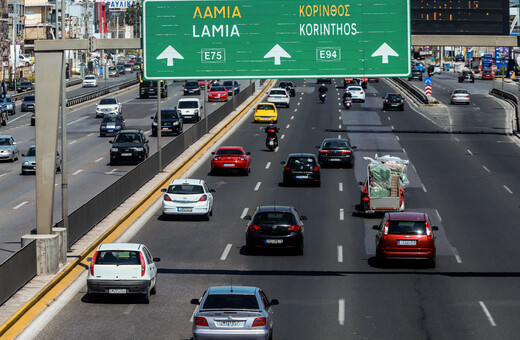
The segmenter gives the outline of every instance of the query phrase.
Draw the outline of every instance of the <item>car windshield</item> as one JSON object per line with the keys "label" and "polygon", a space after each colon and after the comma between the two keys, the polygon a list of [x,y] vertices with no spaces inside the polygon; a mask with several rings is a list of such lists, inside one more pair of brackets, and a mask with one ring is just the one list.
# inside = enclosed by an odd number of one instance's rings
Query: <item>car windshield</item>
{"label": "car windshield", "polygon": [[104,265],[141,265],[141,261],[140,256],[138,251],[129,251],[114,250],[110,251],[98,251],[95,262],[95,264]]}
{"label": "car windshield", "polygon": [[259,104],[257,107],[258,110],[274,110],[274,106],[273,105],[265,104]]}
{"label": "car windshield", "polygon": [[[161,110],[161,119],[177,119],[178,117],[177,111],[175,110]],[[156,117],[157,119],[157,114]]]}
{"label": "car windshield", "polygon": [[118,122],[119,120],[119,116],[117,115],[106,115],[104,116],[102,121],[105,122]]}
{"label": "car windshield", "polygon": [[188,87],[198,87],[199,85],[199,83],[197,82],[186,82],[185,86]]}
{"label": "car windshield", "polygon": [[229,294],[212,294],[208,295],[201,309],[256,309],[260,309],[255,295]]}
{"label": "car windshield", "polygon": [[338,140],[334,140],[332,141],[326,141],[324,142],[322,147],[325,148],[333,148],[331,149],[338,148],[345,148],[349,147],[349,145],[347,141]]}
{"label": "car windshield", "polygon": [[225,87],[223,86],[213,86],[211,89],[211,91],[226,91]]}
{"label": "car windshield", "polygon": [[11,103],[12,102],[12,98],[11,97],[7,97],[5,98],[6,102]]}
{"label": "car windshield", "polygon": [[85,80],[92,80],[96,79],[95,76],[87,76],[86,75]]}
{"label": "car windshield", "polygon": [[178,184],[176,185],[170,185],[167,191],[167,193],[174,194],[203,194],[204,192],[203,187],[200,185],[179,184]]}
{"label": "car windshield", "polygon": [[198,108],[198,102],[196,101],[180,101],[178,104],[178,108]]}
{"label": "car windshield", "polygon": [[100,103],[98,104],[103,105],[110,105],[117,104],[117,103],[116,99],[110,98],[104,98],[106,99],[101,99]]}
{"label": "car windshield", "polygon": [[35,155],[35,149],[36,148],[32,147],[30,148],[29,148],[26,154],[26,156],[30,157],[34,157]]}
{"label": "car windshield", "polygon": [[124,64],[125,69],[126,68],[129,68],[133,65],[129,64]]}
{"label": "car windshield", "polygon": [[11,145],[11,139],[9,138],[0,138],[0,145]]}
{"label": "car windshield", "polygon": [[239,149],[220,149],[215,153],[218,155],[244,155],[243,151]]}
{"label": "car windshield", "polygon": [[294,225],[298,223],[295,218],[292,214],[288,213],[274,211],[272,212],[261,212],[256,214],[253,219],[252,223],[257,225],[264,224],[279,224]]}
{"label": "car windshield", "polygon": [[28,96],[24,97],[24,101],[35,101],[35,96],[33,95]]}
{"label": "car windshield", "polygon": [[408,220],[402,221],[390,220],[388,227],[388,234],[401,235],[426,235],[426,226],[425,221],[406,221]]}
{"label": "car windshield", "polygon": [[116,67],[112,66],[110,66],[109,69],[110,70],[114,71],[115,69],[116,71]]}
{"label": "car windshield", "polygon": [[28,85],[32,85],[32,83],[30,82],[22,82],[21,85],[28,86]]}
{"label": "car windshield", "polygon": [[302,156],[300,157],[292,157],[287,161],[288,165],[315,165],[316,163],[315,159],[311,157],[306,156]]}
{"label": "car windshield", "polygon": [[117,135],[116,135],[114,143],[140,143],[142,142],[141,137],[139,134],[135,133],[121,133]]}
{"label": "car windshield", "polygon": [[271,90],[270,95],[285,95],[287,94],[285,90]]}

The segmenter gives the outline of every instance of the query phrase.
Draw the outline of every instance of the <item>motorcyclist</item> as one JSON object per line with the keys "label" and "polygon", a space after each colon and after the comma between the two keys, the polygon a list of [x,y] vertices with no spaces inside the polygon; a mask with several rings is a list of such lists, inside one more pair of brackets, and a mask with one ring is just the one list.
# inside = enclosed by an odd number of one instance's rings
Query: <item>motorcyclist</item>
{"label": "motorcyclist", "polygon": [[343,95],[343,100],[347,99],[347,98],[351,100],[352,99],[352,95],[350,91],[348,89],[346,90],[345,91]]}
{"label": "motorcyclist", "polygon": [[274,137],[276,140],[277,138],[277,134],[279,131],[279,129],[272,123],[271,123],[265,128],[265,132],[267,133],[267,138]]}
{"label": "motorcyclist", "polygon": [[319,94],[326,94],[328,90],[328,88],[324,85],[326,84],[321,84],[321,85],[318,90],[319,92]]}

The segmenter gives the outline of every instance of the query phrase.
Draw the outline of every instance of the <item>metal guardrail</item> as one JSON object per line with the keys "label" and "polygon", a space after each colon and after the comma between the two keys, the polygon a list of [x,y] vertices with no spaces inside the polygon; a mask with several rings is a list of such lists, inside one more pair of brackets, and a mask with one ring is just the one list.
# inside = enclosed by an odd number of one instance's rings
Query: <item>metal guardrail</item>
{"label": "metal guardrail", "polygon": [[[24,98],[27,95],[35,94],[35,90],[30,90],[32,91],[28,91],[11,95],[11,97],[13,101],[17,101]],[[83,80],[81,79],[72,79],[74,80],[70,80],[66,83],[66,87],[74,86],[77,85],[82,84]]]}
{"label": "metal guardrail", "polygon": [[15,293],[35,276],[37,272],[36,244],[35,240],[31,241],[31,242],[0,264],[0,306],[11,297]]}
{"label": "metal guardrail", "polygon": [[393,80],[403,87],[413,96],[420,101],[425,104],[429,103],[428,97],[423,92],[413,85],[406,81],[401,78],[392,78]]}
{"label": "metal guardrail", "polygon": [[489,93],[504,100],[508,102],[514,107],[515,113],[515,126],[514,130],[516,131],[520,131],[519,112],[519,104],[518,97],[514,94],[510,92],[498,89],[499,88],[493,88]]}
{"label": "metal guardrail", "polygon": [[67,107],[75,105],[104,95],[118,90],[132,86],[139,83],[138,79],[133,79],[127,81],[100,89],[99,90],[76,96],[71,98],[67,98]]}

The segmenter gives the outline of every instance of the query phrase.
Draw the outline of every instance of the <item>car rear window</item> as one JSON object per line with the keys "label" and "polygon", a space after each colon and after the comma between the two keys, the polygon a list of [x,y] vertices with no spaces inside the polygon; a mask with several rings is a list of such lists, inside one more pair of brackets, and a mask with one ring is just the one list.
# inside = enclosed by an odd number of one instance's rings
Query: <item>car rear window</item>
{"label": "car rear window", "polygon": [[290,82],[280,82],[279,87],[291,87],[294,85]]}
{"label": "car rear window", "polygon": [[274,110],[274,105],[263,104],[259,104],[257,107],[258,110]]}
{"label": "car rear window", "polygon": [[119,120],[119,116],[113,115],[106,115],[104,116],[102,121],[105,122],[118,122]]}
{"label": "car rear window", "polygon": [[323,145],[324,148],[345,148],[349,146],[349,144],[345,141],[325,141]]}
{"label": "car rear window", "polygon": [[457,94],[465,94],[469,93],[465,90],[454,90],[454,92],[452,93]]}
{"label": "car rear window", "polygon": [[145,87],[157,87],[157,82],[155,81],[143,80],[142,82],[142,86]]}
{"label": "car rear window", "polygon": [[243,155],[245,154],[241,151],[243,150],[235,149],[220,149],[215,153],[218,155]]}
{"label": "car rear window", "polygon": [[199,185],[189,185],[185,184],[179,185],[172,185],[168,187],[167,193],[176,194],[200,194],[204,193],[203,187]]}
{"label": "car rear window", "polygon": [[362,91],[362,88],[361,87],[353,86],[349,86],[348,89],[350,91]]}
{"label": "car rear window", "polygon": [[396,94],[392,94],[394,95],[388,95],[388,99],[391,100],[400,100],[402,99],[400,95]]}
{"label": "car rear window", "polygon": [[199,85],[199,83],[197,82],[186,82],[185,86],[194,87],[198,87]]}
{"label": "car rear window", "polygon": [[287,161],[288,165],[309,165],[307,164],[315,165],[316,163],[315,159],[311,157],[292,157]]}
{"label": "car rear window", "polygon": [[140,255],[139,257],[139,251],[133,251],[107,250],[105,251],[98,251],[96,258],[95,264],[106,265],[115,265],[113,264],[122,265],[141,265]]}
{"label": "car rear window", "polygon": [[260,309],[255,295],[224,294],[215,294],[213,295],[208,295],[201,309]]}
{"label": "car rear window", "polygon": [[425,221],[400,221],[390,220],[388,228],[388,234],[403,235],[426,235],[426,226]]}
{"label": "car rear window", "polygon": [[[178,118],[178,115],[176,110],[161,110],[161,119],[173,119]],[[157,114],[156,117],[154,118],[157,118]]]}
{"label": "car rear window", "polygon": [[178,104],[178,108],[198,108],[198,102],[196,101],[180,101]]}
{"label": "car rear window", "polygon": [[253,224],[283,224],[292,225],[297,224],[294,215],[289,213],[279,212],[262,212],[256,214],[253,220]]}
{"label": "car rear window", "polygon": [[272,95],[274,94],[277,95],[285,95],[287,94],[285,90],[273,90],[269,93]]}

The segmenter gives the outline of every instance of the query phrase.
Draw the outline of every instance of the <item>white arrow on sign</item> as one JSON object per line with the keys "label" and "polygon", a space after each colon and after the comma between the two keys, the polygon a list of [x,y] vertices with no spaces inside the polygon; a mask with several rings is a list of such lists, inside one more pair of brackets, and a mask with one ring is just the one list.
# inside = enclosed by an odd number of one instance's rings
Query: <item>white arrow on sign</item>
{"label": "white arrow on sign", "polygon": [[388,44],[384,43],[370,56],[375,57],[381,56],[382,58],[382,63],[387,65],[388,61],[388,57],[391,56],[399,56]]}
{"label": "white arrow on sign", "polygon": [[184,59],[184,57],[179,53],[170,45],[156,58],[158,60],[163,59],[167,59],[167,66],[173,66],[174,64],[173,59]]}
{"label": "white arrow on sign", "polygon": [[277,44],[263,57],[266,58],[274,58],[274,64],[276,65],[280,65],[281,63],[281,57],[287,58],[291,58],[291,56],[281,47]]}

